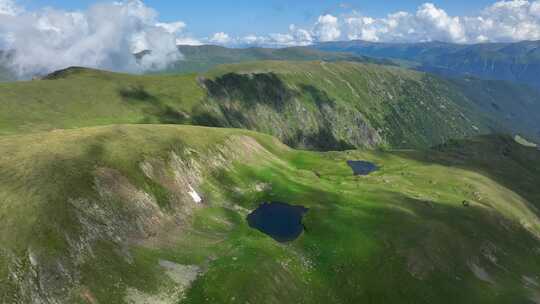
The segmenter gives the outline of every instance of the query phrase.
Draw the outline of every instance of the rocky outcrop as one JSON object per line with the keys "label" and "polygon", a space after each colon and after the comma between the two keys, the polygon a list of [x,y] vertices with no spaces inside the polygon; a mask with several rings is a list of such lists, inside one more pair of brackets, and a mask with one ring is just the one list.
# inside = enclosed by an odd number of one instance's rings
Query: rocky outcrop
{"label": "rocky outcrop", "polygon": [[[97,166],[92,173],[94,180],[93,193],[86,197],[71,197],[66,204],[74,218],[72,224],[76,226],[69,230],[57,225],[58,237],[64,240],[67,245],[60,254],[52,253],[45,249],[29,247],[21,251],[7,248],[0,248],[0,270],[7,269],[7,281],[2,281],[2,287],[10,287],[6,290],[0,290],[0,302],[9,303],[27,303],[44,304],[71,303],[79,299],[91,303],[92,293],[84,286],[81,267],[100,259],[106,254],[117,257],[129,264],[134,263],[131,249],[133,244],[141,244],[150,239],[159,238],[166,233],[179,233],[191,224],[191,216],[196,209],[204,208],[211,203],[201,189],[206,176],[215,170],[227,170],[235,160],[241,159],[247,162],[255,158],[259,161],[272,156],[255,140],[246,136],[231,136],[222,145],[217,145],[211,150],[203,152],[187,148],[181,152],[169,151],[164,158],[147,157],[139,163],[139,173],[144,180],[143,184],[152,186],[142,187],[117,169]],[[171,289],[172,294],[148,295],[127,286],[129,296],[144,302],[145,297],[153,299],[177,299],[180,294],[201,270],[197,266],[181,265],[163,260],[160,264],[173,281],[182,280],[177,287]],[[104,243],[110,244],[105,254],[99,246]]]}

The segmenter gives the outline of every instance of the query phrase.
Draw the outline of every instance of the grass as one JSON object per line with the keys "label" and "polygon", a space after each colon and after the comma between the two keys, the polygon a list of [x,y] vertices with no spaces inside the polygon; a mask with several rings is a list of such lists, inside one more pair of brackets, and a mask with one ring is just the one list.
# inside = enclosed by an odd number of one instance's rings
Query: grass
{"label": "grass", "polygon": [[311,61],[318,60],[322,60],[330,62],[342,61],[361,62],[366,62],[386,64],[392,64],[392,61],[377,59],[354,55],[347,53],[329,52],[325,52],[303,47],[275,48],[228,48],[210,45],[194,46],[179,46],[179,50],[183,54],[184,59],[175,63],[167,69],[158,73],[182,73],[205,72],[210,70],[221,64],[227,64],[265,60]]}
{"label": "grass", "polygon": [[[538,134],[534,127],[534,112],[533,93],[519,94],[519,115],[511,119],[497,111],[482,111],[491,103],[507,105],[506,94],[493,93],[495,86],[477,82],[465,88],[433,76],[396,67],[352,62],[312,62],[264,61],[220,66],[204,74],[135,76],[73,67],[53,74],[45,80],[10,83],[0,83],[0,134],[5,135],[116,124],[185,124],[248,129],[273,135],[293,147],[321,150],[342,150],[357,147],[392,147],[423,148],[443,143],[452,138],[459,138],[495,132],[519,133],[534,140]],[[483,101],[487,91],[491,102]]]}
{"label": "grass", "polygon": [[[538,263],[540,226],[537,202],[540,194],[534,184],[540,176],[540,155],[536,149],[523,146],[506,137],[489,137],[453,142],[431,151],[388,150],[382,151],[309,152],[289,149],[267,135],[242,130],[163,125],[119,125],[0,137],[0,239],[3,251],[13,252],[25,262],[29,247],[40,257],[42,275],[70,252],[67,235],[74,239],[87,235],[69,199],[85,198],[100,199],[95,183],[96,169],[105,167],[116,170],[138,189],[142,189],[159,201],[166,202],[169,185],[161,180],[147,181],[139,165],[145,161],[167,160],[172,150],[184,159],[198,161],[203,177],[199,191],[205,199],[205,207],[196,209],[178,225],[164,226],[153,237],[137,237],[128,244],[129,259],[122,251],[123,245],[103,234],[91,246],[93,253],[80,264],[67,264],[67,270],[80,273],[80,279],[70,286],[76,300],[79,290],[85,290],[100,303],[122,303],[130,287],[149,294],[168,292],[175,285],[159,266],[159,259],[200,267],[204,271],[178,301],[182,303],[456,303],[493,303],[526,302],[532,292],[524,285],[522,277],[540,274]],[[306,206],[310,209],[304,219],[306,231],[294,242],[282,245],[246,224],[245,215],[260,203],[271,200]],[[355,177],[345,163],[349,159],[368,160],[379,165],[382,169],[366,177]],[[167,215],[175,215],[182,203],[170,201],[159,208]],[[494,283],[483,281],[471,271],[472,263],[484,270]],[[10,285],[1,283],[0,300],[9,302]],[[0,282],[6,282],[6,260],[0,253]],[[108,201],[124,214],[131,209],[123,209],[126,202]],[[221,154],[237,160],[229,165],[220,165]],[[462,206],[465,199],[471,203],[469,207]]]}
{"label": "grass", "polygon": [[[266,61],[221,66],[209,72],[208,77],[216,80],[208,85],[210,95],[219,101],[224,116],[233,123],[244,122],[243,126],[263,132],[270,128],[276,130],[272,135],[278,136],[287,143],[296,147],[301,140],[318,143],[323,150],[334,150],[348,145],[354,147],[385,145],[396,147],[425,147],[444,142],[450,138],[458,138],[487,133],[496,128],[495,122],[466,104],[467,98],[445,81],[429,75],[394,67],[343,62],[331,63]],[[272,82],[280,82],[283,107],[270,114],[266,106],[265,97],[271,98],[276,92],[272,90],[255,90],[264,86],[262,77],[266,75],[274,75]],[[296,118],[295,123],[288,121],[268,127],[263,125],[251,126],[251,120],[262,123],[271,115],[272,121],[279,121],[291,116]],[[252,109],[247,109],[239,113],[229,110],[238,107],[237,100],[258,104]],[[289,129],[281,130],[284,123]],[[286,133],[296,128],[297,132]]]}
{"label": "grass", "polygon": [[85,69],[73,68],[57,79],[8,83],[0,83],[1,97],[0,134],[24,133],[30,132],[124,123],[178,123],[183,121],[191,110],[204,96],[204,92],[197,84],[195,75],[171,76],[138,76]]}

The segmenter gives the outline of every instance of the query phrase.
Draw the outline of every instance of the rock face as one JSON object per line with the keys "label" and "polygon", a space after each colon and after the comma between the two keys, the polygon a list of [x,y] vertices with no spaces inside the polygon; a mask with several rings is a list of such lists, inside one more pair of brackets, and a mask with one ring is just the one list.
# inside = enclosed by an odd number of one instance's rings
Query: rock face
{"label": "rock face", "polygon": [[460,138],[489,132],[492,123],[476,115],[473,110],[464,104],[465,97],[458,94],[451,85],[433,77],[395,68],[344,63],[289,63],[279,62],[238,65],[222,68],[227,73],[199,81],[208,93],[208,98],[194,110],[193,123],[202,125],[251,129],[273,135],[293,147],[323,150],[340,150],[361,147],[391,146],[398,147],[424,147],[439,144],[450,138]]}
{"label": "rock face", "polygon": [[[92,267],[102,259],[116,257],[117,263],[136,266],[138,262],[133,254],[133,246],[179,233],[191,224],[191,217],[195,210],[207,207],[209,203],[201,189],[204,177],[216,170],[227,170],[232,162],[239,158],[249,161],[250,157],[264,155],[264,148],[250,137],[232,136],[220,145],[215,145],[212,151],[200,152],[189,148],[170,150],[163,156],[146,156],[134,166],[135,170],[129,176],[118,169],[93,163],[94,168],[87,176],[92,179],[83,196],[78,189],[66,194],[65,202],[57,202],[70,217],[47,218],[53,230],[49,232],[57,244],[30,245],[20,248],[3,245],[0,249],[0,303],[34,303],[39,304],[70,303],[82,299],[88,303],[93,303],[93,294],[86,288],[85,267]],[[159,296],[151,296],[130,287],[126,300],[131,303],[147,303],[144,299],[159,299],[165,303],[176,303],[182,293],[202,270],[198,266],[182,265],[162,260],[159,264],[169,276],[173,287],[159,291]],[[115,267],[113,262],[107,261],[106,271]],[[244,147],[237,153],[237,147]]]}
{"label": "rock face", "polygon": [[[377,131],[371,127],[361,112],[337,103],[323,91],[311,86],[304,86],[299,91],[291,88],[274,73],[269,73],[246,75],[231,73],[213,80],[209,79],[205,80],[204,84],[208,90],[209,100],[200,108],[200,112],[195,118],[196,123],[209,125],[251,129],[274,135],[290,146],[323,150],[337,150],[358,147],[371,147],[379,145],[383,142]],[[307,97],[310,102],[304,102]]]}
{"label": "rock face", "polygon": [[[156,236],[167,228],[174,227],[178,232],[185,225],[194,209],[205,207],[199,202],[193,201],[189,191],[200,186],[202,174],[197,161],[183,160],[172,151],[168,162],[155,159],[143,161],[140,166],[147,177],[158,187],[162,187],[169,193],[166,206],[160,204],[156,195],[139,188],[118,170],[100,167],[94,171],[94,183],[95,197],[77,197],[69,199],[69,207],[75,216],[76,234],[63,234],[68,247],[67,256],[61,257],[51,256],[45,252],[35,251],[31,248],[27,248],[27,256],[22,258],[8,252],[10,275],[10,284],[17,287],[13,297],[14,303],[67,303],[72,296],[70,291],[81,287],[80,267],[87,262],[100,257],[95,248],[99,243],[110,242],[120,257],[129,263],[134,263],[130,251],[130,245]],[[164,172],[173,173],[166,176]]]}

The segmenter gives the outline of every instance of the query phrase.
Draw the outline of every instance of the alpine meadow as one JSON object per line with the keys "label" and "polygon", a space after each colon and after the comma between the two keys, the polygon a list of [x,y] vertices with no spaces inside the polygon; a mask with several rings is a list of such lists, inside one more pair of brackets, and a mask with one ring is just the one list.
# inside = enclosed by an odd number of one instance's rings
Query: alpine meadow
{"label": "alpine meadow", "polygon": [[507,303],[540,304],[540,0],[483,1],[483,5],[443,0],[413,6],[407,1],[382,1],[378,4],[271,0],[265,3],[203,1],[189,4],[170,1],[130,0],[115,2],[22,1],[0,0],[0,304],[95,304],[304,303],[308,304],[405,303]]}

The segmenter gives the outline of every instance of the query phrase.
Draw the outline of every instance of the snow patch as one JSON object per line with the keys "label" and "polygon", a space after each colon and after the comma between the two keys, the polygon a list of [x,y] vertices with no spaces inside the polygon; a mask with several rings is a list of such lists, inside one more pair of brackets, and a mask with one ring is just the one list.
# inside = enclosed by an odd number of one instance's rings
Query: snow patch
{"label": "snow patch", "polygon": [[485,282],[492,284],[494,284],[494,282],[493,280],[486,270],[477,264],[472,262],[468,264],[471,270],[477,278]]}
{"label": "snow patch", "polygon": [[189,193],[192,198],[193,199],[195,203],[201,203],[202,201],[202,199],[200,195],[195,191],[191,185],[189,185]]}

